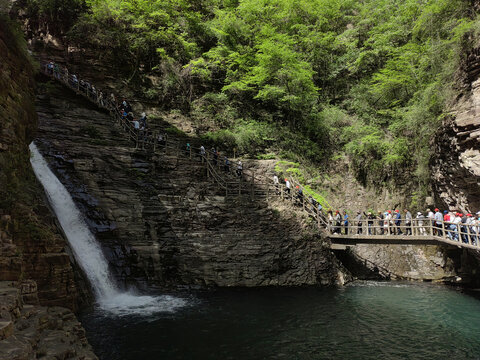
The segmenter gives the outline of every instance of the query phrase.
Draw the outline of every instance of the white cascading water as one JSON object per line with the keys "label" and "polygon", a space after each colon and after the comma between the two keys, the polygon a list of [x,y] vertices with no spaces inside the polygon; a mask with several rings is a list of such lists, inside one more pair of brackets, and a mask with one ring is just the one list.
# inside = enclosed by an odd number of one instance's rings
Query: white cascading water
{"label": "white cascading water", "polygon": [[139,314],[146,315],[158,312],[172,312],[185,305],[185,300],[166,295],[160,296],[142,296],[129,292],[122,292],[117,288],[108,268],[108,264],[98,243],[86,224],[82,215],[76,206],[67,190],[49,168],[47,163],[38,150],[35,144],[31,142],[30,146],[31,156],[31,163],[36,176],[43,186],[53,209],[67,238],[76,259],[88,278],[94,290],[96,299],[100,307],[104,310],[117,315]]}

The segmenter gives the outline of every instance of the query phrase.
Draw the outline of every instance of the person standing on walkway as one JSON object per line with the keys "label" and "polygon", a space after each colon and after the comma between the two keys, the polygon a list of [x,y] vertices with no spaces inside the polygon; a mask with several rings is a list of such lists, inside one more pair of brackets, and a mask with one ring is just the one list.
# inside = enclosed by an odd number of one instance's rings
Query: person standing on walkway
{"label": "person standing on walkway", "polygon": [[329,210],[327,213],[327,219],[329,228],[331,233],[334,233],[334,229],[333,225],[334,223],[334,219],[332,210]]}
{"label": "person standing on walkway", "polygon": [[427,217],[429,220],[431,222],[426,224],[430,227],[432,227],[433,234],[431,235],[435,235],[436,233],[435,224],[434,224],[435,222],[434,217],[435,219],[435,215],[428,207],[427,211],[426,209]]}
{"label": "person standing on walkway", "polygon": [[344,231],[344,234],[347,235],[348,235],[348,228],[349,222],[348,217],[349,217],[345,209],[343,212]]}
{"label": "person standing on walkway", "polygon": [[341,216],[339,210],[336,210],[335,219],[334,217],[335,223],[335,228],[334,233],[340,234],[341,220]]}
{"label": "person standing on walkway", "polygon": [[372,235],[373,233],[372,231],[374,223],[374,218],[375,218],[371,212],[368,212],[366,216],[367,217],[368,235]]}
{"label": "person standing on walkway", "polygon": [[420,212],[418,212],[416,218],[418,229],[419,234],[422,235],[426,235],[424,226],[425,216]]}
{"label": "person standing on walkway", "polygon": [[229,172],[230,168],[230,162],[228,158],[227,157],[226,155],[224,158],[224,170],[225,172]]}
{"label": "person standing on walkway", "polygon": [[395,216],[395,225],[396,235],[402,235],[403,233],[401,230],[401,214],[399,210],[397,208],[395,211],[396,215]]}
{"label": "person standing on walkway", "polygon": [[285,179],[285,188],[286,194],[287,192],[290,196],[291,186],[291,185],[289,181],[287,180],[289,179]]}
{"label": "person standing on walkway", "polygon": [[442,227],[443,220],[443,216],[441,212],[440,212],[438,208],[437,209],[436,207],[434,216],[436,231],[438,236],[443,236]]}
{"label": "person standing on walkway", "polygon": [[363,234],[362,233],[362,215],[360,211],[357,211],[356,221],[357,225],[357,235]]}
{"label": "person standing on walkway", "polygon": [[384,214],[380,211],[378,211],[377,220],[378,218],[378,231],[375,231],[375,235],[376,234],[384,235]]}
{"label": "person standing on walkway", "polygon": [[387,210],[384,217],[384,233],[388,235],[392,234],[392,233],[390,225],[392,218],[391,210]]}
{"label": "person standing on walkway", "polygon": [[240,179],[242,177],[243,171],[243,165],[241,161],[239,160],[237,164],[237,175]]}
{"label": "person standing on walkway", "polygon": [[411,227],[412,223],[412,215],[409,210],[406,209],[404,210],[405,214],[405,220],[406,232],[405,230],[406,235],[412,235],[412,231]]}

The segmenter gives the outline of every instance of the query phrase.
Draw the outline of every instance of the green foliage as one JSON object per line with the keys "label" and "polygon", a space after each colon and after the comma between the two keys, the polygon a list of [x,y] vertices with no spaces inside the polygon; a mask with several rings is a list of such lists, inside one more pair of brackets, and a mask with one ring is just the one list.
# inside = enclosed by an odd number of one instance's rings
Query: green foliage
{"label": "green foliage", "polygon": [[71,28],[78,18],[86,9],[86,5],[85,0],[19,0],[14,5],[14,7],[20,7],[24,8],[32,28],[38,27],[47,28],[51,34],[58,35],[63,35]]}
{"label": "green foliage", "polygon": [[169,127],[165,128],[165,132],[168,134],[170,134],[178,136],[186,136],[185,132],[180,129],[179,129],[176,127],[170,126],[172,127]]}
{"label": "green foliage", "polygon": [[[431,152],[429,143],[447,109],[447,101],[452,98],[454,75],[459,66],[460,56],[471,44],[472,33],[479,34],[480,23],[468,0],[200,0],[87,0],[87,7],[71,31],[69,38],[82,46],[98,48],[101,56],[113,61],[138,86],[148,99],[157,99],[166,106],[190,113],[201,130],[207,132],[205,139],[223,147],[258,156],[275,151],[286,158],[317,163],[333,159],[348,159],[359,180],[366,184],[388,182],[400,173],[416,176],[420,185],[426,186],[429,175],[428,165]],[[66,18],[74,18],[82,7],[80,0],[28,0],[29,4],[38,4],[38,13],[48,14],[54,3],[71,3],[76,12]],[[149,80],[152,74],[156,77],[155,85]]]}

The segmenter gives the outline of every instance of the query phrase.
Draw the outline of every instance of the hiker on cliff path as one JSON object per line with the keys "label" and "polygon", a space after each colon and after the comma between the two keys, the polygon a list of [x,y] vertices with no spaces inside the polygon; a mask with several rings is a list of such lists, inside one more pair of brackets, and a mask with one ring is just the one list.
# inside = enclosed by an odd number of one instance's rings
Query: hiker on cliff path
{"label": "hiker on cliff path", "polygon": [[240,177],[242,176],[243,172],[243,165],[241,161],[239,160],[237,164],[237,176]]}
{"label": "hiker on cliff path", "polygon": [[229,172],[230,170],[230,162],[228,158],[226,157],[228,156],[224,156],[224,170],[225,172]]}

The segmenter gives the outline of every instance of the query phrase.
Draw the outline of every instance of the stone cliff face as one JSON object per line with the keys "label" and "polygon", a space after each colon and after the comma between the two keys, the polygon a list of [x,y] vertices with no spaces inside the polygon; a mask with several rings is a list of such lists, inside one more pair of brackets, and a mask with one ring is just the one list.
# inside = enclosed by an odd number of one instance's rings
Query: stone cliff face
{"label": "stone cliff face", "polygon": [[436,281],[448,280],[458,274],[453,261],[444,248],[437,246],[422,246],[404,245],[400,246],[392,245],[357,245],[353,249],[360,261],[364,259],[368,260],[367,267],[371,269],[376,267],[382,275],[395,279],[425,280]]}
{"label": "stone cliff face", "polygon": [[451,209],[458,209],[471,212],[480,210],[480,149],[479,145],[480,135],[480,48],[474,48],[466,54],[458,75],[461,94],[453,104],[451,116],[445,120],[435,142],[435,156],[433,165],[435,190],[439,198]]}
{"label": "stone cliff face", "polygon": [[25,305],[25,299],[30,303],[37,295],[35,282],[24,283],[21,289],[13,286],[11,282],[0,282],[0,310],[2,318],[0,322],[0,360],[26,360],[42,358],[47,359],[74,359],[93,360],[97,359],[87,341],[84,330],[81,325],[70,310],[60,307],[44,307],[36,305]]}
{"label": "stone cliff face", "polygon": [[0,18],[0,111],[2,118],[0,124],[0,280],[10,280],[19,281],[31,278],[37,282],[39,299],[42,304],[66,306],[74,310],[77,306],[77,291],[74,272],[68,255],[65,250],[66,243],[57,230],[54,220],[44,202],[43,191],[37,182],[30,166],[28,145],[33,139],[37,123],[37,118],[34,106],[34,80],[32,67],[21,45],[22,34],[11,33],[6,21]]}
{"label": "stone cliff face", "polygon": [[322,284],[328,285],[343,281],[342,269],[324,242],[312,233],[295,211],[277,211],[282,204],[227,198],[209,181],[201,164],[176,154],[153,155],[134,148],[126,139],[121,128],[114,126],[109,116],[94,109],[84,100],[67,91],[59,85],[43,86],[48,92],[38,98],[37,105],[40,123],[37,144],[89,220],[89,224],[99,239],[118,279],[127,283],[132,281],[154,285],[184,284],[189,285],[244,286]]}
{"label": "stone cliff face", "polygon": [[28,145],[34,138],[37,122],[34,106],[34,87],[33,70],[22,45],[22,35],[11,30],[11,25],[0,15],[0,224],[0,360],[27,360],[36,358],[55,359],[97,359],[87,342],[83,329],[72,311],[78,308],[80,294],[75,282],[82,276],[73,269],[67,250],[67,246],[45,201],[43,190],[36,180],[30,165]]}

